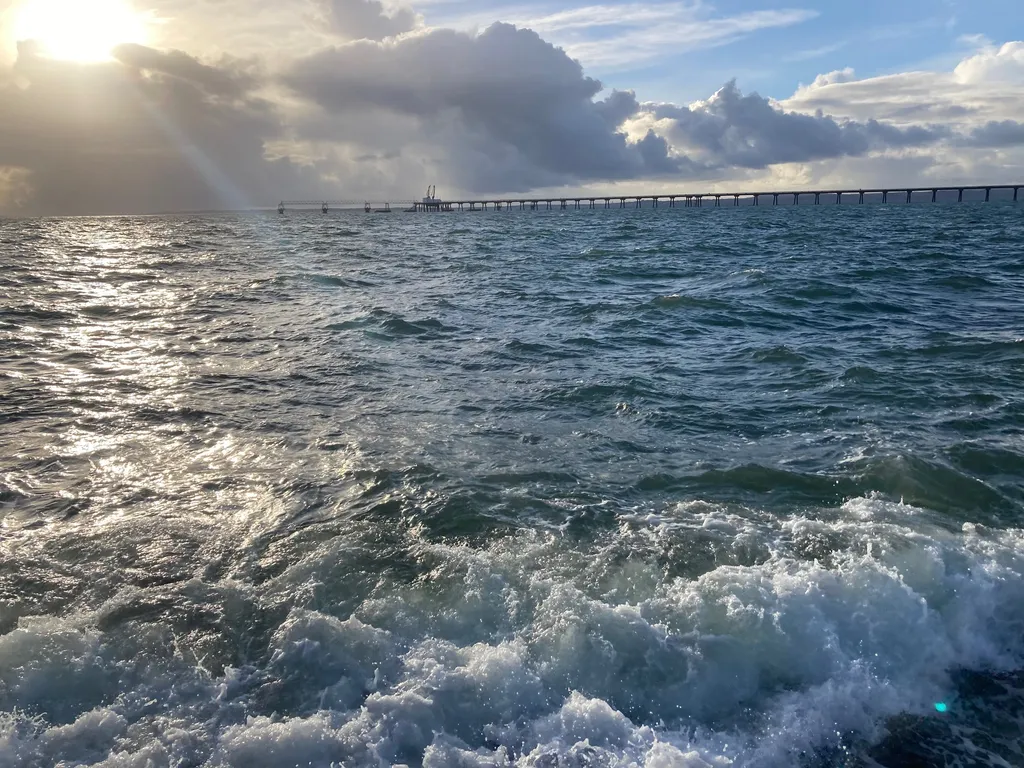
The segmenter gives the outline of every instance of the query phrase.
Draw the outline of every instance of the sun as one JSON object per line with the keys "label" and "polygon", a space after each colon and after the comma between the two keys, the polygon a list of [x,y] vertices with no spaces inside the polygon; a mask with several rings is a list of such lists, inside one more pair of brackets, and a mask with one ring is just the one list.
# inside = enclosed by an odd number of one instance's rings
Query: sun
{"label": "sun", "polygon": [[147,39],[147,17],[134,10],[127,0],[24,0],[15,14],[14,32],[16,41],[36,41],[44,55],[57,59],[88,63],[110,60],[113,47],[123,43],[145,43]]}

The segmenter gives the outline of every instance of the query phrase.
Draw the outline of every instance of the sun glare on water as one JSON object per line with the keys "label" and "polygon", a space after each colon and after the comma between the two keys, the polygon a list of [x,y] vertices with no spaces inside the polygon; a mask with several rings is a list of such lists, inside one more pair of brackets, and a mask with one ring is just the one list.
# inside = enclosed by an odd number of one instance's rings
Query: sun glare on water
{"label": "sun glare on water", "polygon": [[136,11],[124,0],[25,0],[17,10],[14,25],[15,39],[19,41],[32,40],[39,44],[43,53],[51,58],[81,62],[99,62],[111,59],[112,48],[123,43],[145,43],[147,38],[146,17]]}

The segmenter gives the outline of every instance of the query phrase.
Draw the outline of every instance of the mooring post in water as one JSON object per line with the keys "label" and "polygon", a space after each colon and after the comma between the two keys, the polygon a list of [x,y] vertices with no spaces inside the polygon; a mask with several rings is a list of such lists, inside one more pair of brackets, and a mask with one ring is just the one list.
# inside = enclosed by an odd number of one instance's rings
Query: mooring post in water
{"label": "mooring post in water", "polygon": [[1016,202],[1018,201],[1018,187],[1014,187],[1013,192],[1013,201]]}

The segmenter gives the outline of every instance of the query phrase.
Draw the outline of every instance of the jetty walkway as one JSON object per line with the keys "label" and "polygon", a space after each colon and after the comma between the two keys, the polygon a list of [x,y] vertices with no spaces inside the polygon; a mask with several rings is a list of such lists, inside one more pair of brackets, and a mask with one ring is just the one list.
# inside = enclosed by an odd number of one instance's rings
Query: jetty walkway
{"label": "jetty walkway", "polygon": [[725,206],[758,205],[770,199],[773,206],[809,204],[813,199],[813,204],[874,203],[952,202],[979,201],[1003,200],[1017,202],[1022,184],[1000,184],[994,185],[892,187],[888,188],[738,192],[679,193],[671,194],[587,195],[487,198],[448,200],[431,197],[420,200],[374,202],[308,200],[282,201],[277,208],[282,215],[289,208],[301,209],[320,208],[325,214],[332,209],[362,207],[367,212],[390,213],[392,204],[407,212],[436,212],[502,210],[553,210],[642,207],[721,207]]}

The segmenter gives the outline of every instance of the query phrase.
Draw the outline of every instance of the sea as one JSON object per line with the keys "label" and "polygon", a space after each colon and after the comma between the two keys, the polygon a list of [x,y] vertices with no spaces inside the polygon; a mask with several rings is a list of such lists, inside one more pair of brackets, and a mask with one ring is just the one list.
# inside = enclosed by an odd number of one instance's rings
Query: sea
{"label": "sea", "polygon": [[364,214],[357,210],[0,221],[0,767],[133,768],[344,766],[599,768],[910,768],[1024,765],[1024,209],[1011,203]]}

